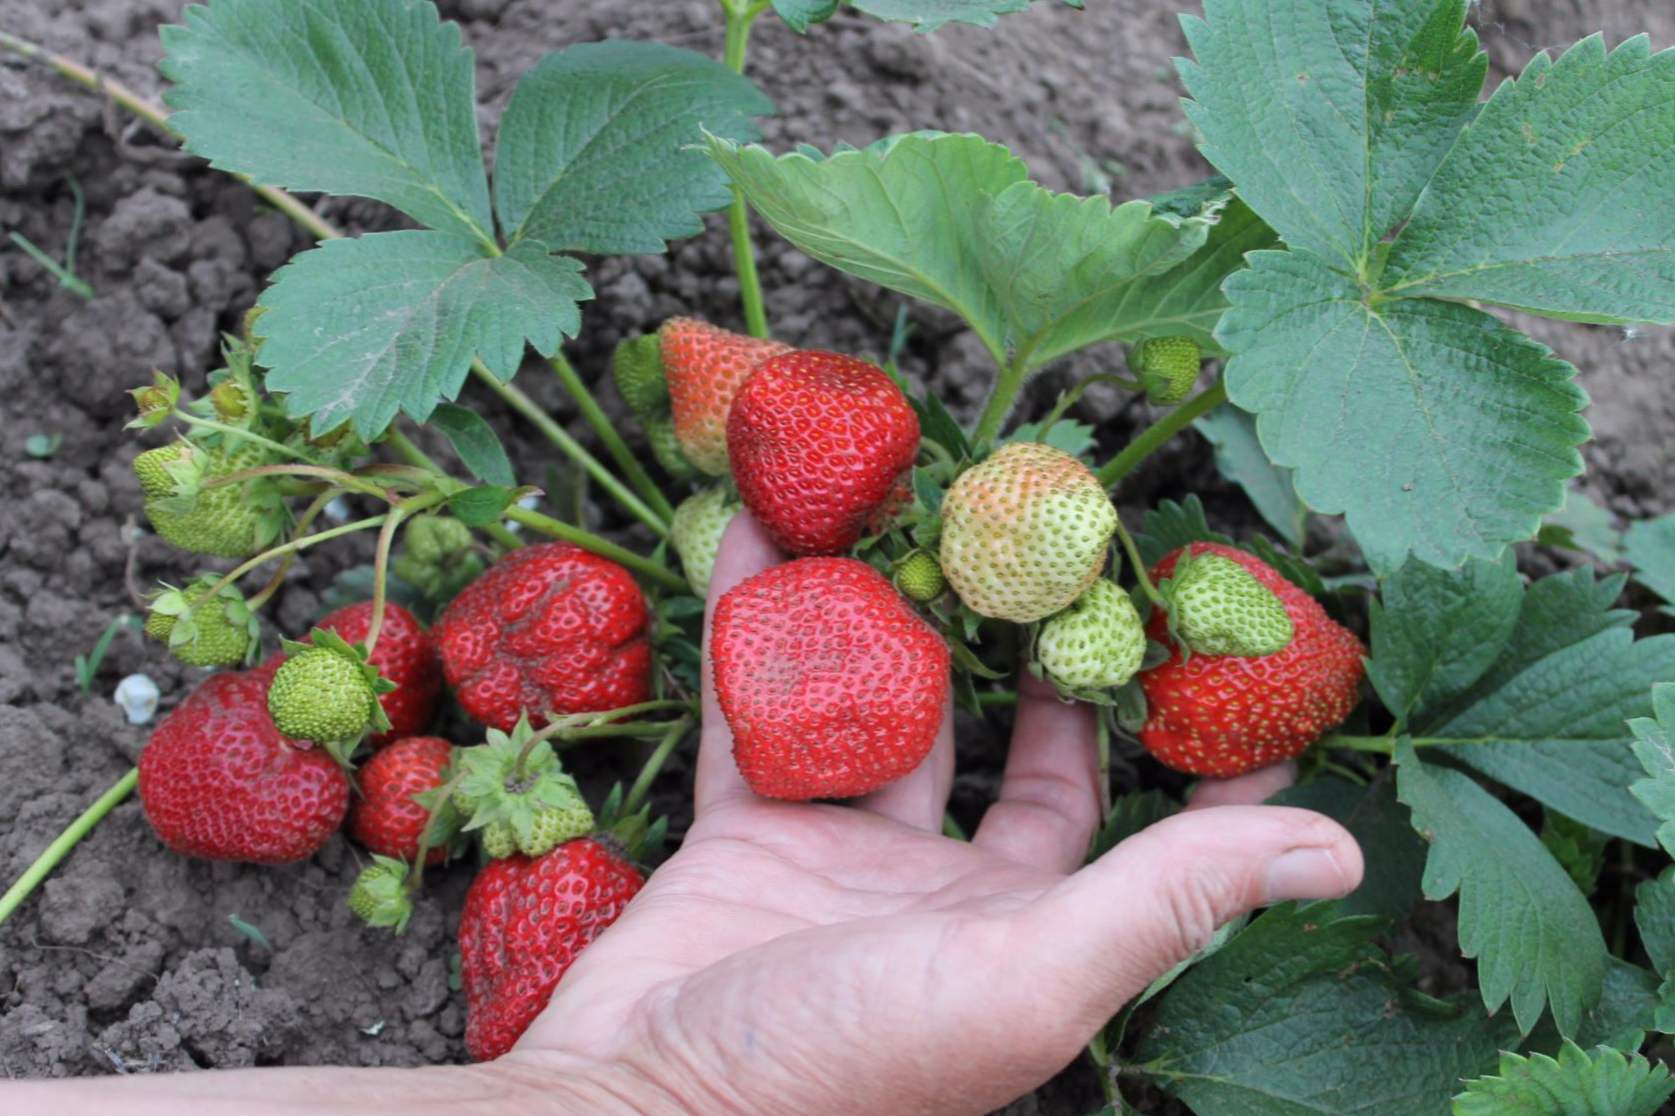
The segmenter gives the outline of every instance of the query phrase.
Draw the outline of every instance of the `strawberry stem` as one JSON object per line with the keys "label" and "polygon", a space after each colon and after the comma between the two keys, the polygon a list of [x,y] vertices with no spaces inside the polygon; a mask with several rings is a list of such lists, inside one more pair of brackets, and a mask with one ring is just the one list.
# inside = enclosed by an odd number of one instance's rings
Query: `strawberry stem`
{"label": "strawberry stem", "polygon": [[1068,410],[1077,403],[1089,387],[1097,383],[1107,383],[1136,393],[1144,390],[1142,385],[1131,379],[1113,374],[1103,373],[1088,376],[1066,391],[1061,392],[1053,408],[1040,424],[1038,440],[1045,443],[1052,429]]}
{"label": "strawberry stem", "polygon": [[127,798],[137,786],[138,767],[131,769],[67,827],[36,859],[0,898],[0,925],[4,923],[16,909],[70,852],[84,836],[117,805]]}
{"label": "strawberry stem", "polygon": [[973,435],[973,444],[979,454],[985,451],[998,437],[1025,379],[1026,368],[1021,355],[1000,370]]}
{"label": "strawberry stem", "polygon": [[640,495],[664,523],[672,519],[673,509],[655,482],[628,447],[575,369],[560,351],[548,360],[559,380],[601,440],[619,468]]}
{"label": "strawberry stem", "polygon": [[622,809],[623,816],[630,816],[636,813],[649,794],[652,785],[670,755],[693,723],[689,715],[670,724],[661,741],[643,766],[627,794]]}
{"label": "strawberry stem", "polygon": [[1122,522],[1120,513],[1115,522],[1116,533],[1142,590],[1155,607],[1166,610],[1166,602],[1149,575],[1133,539]]}
{"label": "strawberry stem", "polygon": [[304,452],[257,434],[249,430],[193,415],[177,408],[172,416],[190,426],[222,433],[230,437],[256,444],[280,455],[310,466],[315,464],[314,460]]}
{"label": "strawberry stem", "polygon": [[667,567],[576,527],[530,509],[512,505],[505,510],[507,518],[553,538],[572,543],[601,556],[608,558],[664,588],[680,592],[688,590],[684,578],[670,571]]}
{"label": "strawberry stem", "polygon": [[[253,611],[259,611],[282,585],[295,559],[295,552],[285,555],[278,568],[266,584],[254,595],[247,599],[247,606]],[[329,503],[345,491],[340,488],[328,488],[318,494],[297,520],[295,532],[300,533],[306,531]]]}
{"label": "strawberry stem", "polygon": [[[386,441],[393,450],[415,467],[438,476],[447,476],[446,472],[431,458],[407,437],[392,426],[386,433]],[[507,549],[515,549],[522,546],[523,542],[518,535],[497,522],[476,528]]]}
{"label": "strawberry stem", "polygon": [[389,559],[396,531],[407,514],[404,504],[394,504],[383,525],[376,544],[374,559],[372,608],[367,632],[364,638],[365,647],[369,658],[376,648],[383,624],[386,610]]}
{"label": "strawberry stem", "polygon": [[[739,281],[741,302],[747,331],[754,337],[767,338],[769,334],[762,291],[749,224],[749,209],[742,192],[736,187],[727,213],[736,273]],[[725,17],[724,64],[736,73],[744,74],[750,30],[756,18],[771,5],[765,0],[748,2],[722,1]]]}
{"label": "strawberry stem", "polygon": [[1211,387],[1168,413],[1137,436],[1115,457],[1098,471],[1098,478],[1104,487],[1111,490],[1158,448],[1198,418],[1228,399],[1224,383],[1219,379]]}

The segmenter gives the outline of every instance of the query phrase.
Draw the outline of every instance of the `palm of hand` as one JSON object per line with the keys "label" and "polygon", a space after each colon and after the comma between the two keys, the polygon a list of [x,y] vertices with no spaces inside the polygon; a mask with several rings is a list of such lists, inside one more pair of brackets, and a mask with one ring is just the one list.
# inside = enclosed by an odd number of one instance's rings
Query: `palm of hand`
{"label": "palm of hand", "polygon": [[[999,795],[969,843],[940,835],[955,768],[951,716],[927,760],[910,775],[849,807],[775,802],[753,796],[733,764],[730,738],[706,673],[702,730],[694,789],[696,819],[677,853],[660,868],[617,923],[575,962],[508,1062],[561,1054],[625,1069],[638,1088],[629,1111],[814,1115],[876,1111],[896,1116],[984,1113],[1031,1089],[1069,1062],[1120,1005],[1204,943],[1221,923],[1264,902],[1342,895],[1360,879],[1359,851],[1338,825],[1306,811],[1253,806],[1290,780],[1287,768],[1201,786],[1188,811],[1140,833],[1078,872],[1098,820],[1094,720],[1087,706],[1061,704],[1040,684],[1021,679],[1012,741]],[[725,537],[711,581],[711,600],[779,557],[748,515],[741,512]]]}

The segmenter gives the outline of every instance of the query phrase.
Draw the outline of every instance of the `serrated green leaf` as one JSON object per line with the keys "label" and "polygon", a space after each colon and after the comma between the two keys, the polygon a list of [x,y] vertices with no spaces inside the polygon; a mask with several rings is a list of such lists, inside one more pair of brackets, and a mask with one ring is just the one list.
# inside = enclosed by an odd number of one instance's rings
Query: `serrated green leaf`
{"label": "serrated green leaf", "polygon": [[1632,748],[1634,755],[1648,777],[1635,781],[1630,788],[1631,794],[1658,820],[1656,839],[1666,852],[1675,857],[1675,685],[1665,683],[1654,687],[1651,696],[1651,715],[1631,720],[1628,725],[1634,737]]}
{"label": "serrated green leaf", "polygon": [[[1132,342],[1157,337],[1184,336],[1196,341],[1208,356],[1226,355],[1213,333],[1228,303],[1221,289],[1227,276],[1244,267],[1246,254],[1279,246],[1278,236],[1237,197],[1227,204],[1203,245],[1194,254],[1167,271],[1138,279],[1130,285],[1111,325],[1111,332]],[[1151,200],[1161,207],[1166,201],[1160,196]]]}
{"label": "serrated green leaf", "polygon": [[1149,1028],[1124,1072],[1146,1076],[1184,1102],[1198,1116],[1407,1116],[1440,1110],[1463,1077],[1488,1068],[1510,1029],[1465,1006],[1453,1019],[1411,1009],[1384,955],[1372,944],[1386,922],[1371,916],[1344,916],[1334,905],[1282,906],[1260,917],[1215,954],[1186,972],[1162,998]]}
{"label": "serrated green leaf", "polygon": [[1675,604],[1675,515],[1668,515],[1655,519],[1638,521],[1630,525],[1623,537],[1625,558],[1634,569],[1634,578],[1668,602]]}
{"label": "serrated green leaf", "polygon": [[1225,479],[1240,486],[1264,519],[1294,548],[1302,546],[1308,509],[1297,497],[1290,470],[1277,467],[1270,462],[1257,437],[1254,418],[1231,404],[1223,404],[1197,420],[1193,425],[1214,446],[1216,467]]}
{"label": "serrated green leaf", "polygon": [[971,452],[968,440],[963,430],[936,394],[911,394],[908,399],[919,419],[923,436],[943,447],[956,462],[969,457]]}
{"label": "serrated green leaf", "polygon": [[[1443,748],[1444,754],[1593,828],[1646,845],[1655,843],[1654,822],[1629,791],[1641,771],[1631,752],[1628,720],[1651,713],[1651,688],[1656,682],[1675,680],[1675,634],[1637,640],[1626,622],[1634,615],[1610,608],[1611,597],[1600,591],[1622,583],[1619,577],[1596,583],[1590,570],[1580,570],[1543,579],[1523,594],[1517,622],[1500,655],[1467,690],[1433,699],[1426,711],[1408,719],[1414,739]],[[1480,606],[1462,600],[1475,590],[1469,575],[1426,574],[1430,595],[1415,598],[1403,612],[1424,612],[1427,600],[1437,607],[1447,597],[1462,601],[1461,625]],[[1437,630],[1432,638],[1453,648],[1453,638]],[[1377,623],[1392,623],[1389,600]],[[1383,677],[1381,667],[1371,674],[1376,686]]]}
{"label": "serrated green leaf", "polygon": [[1550,808],[1544,808],[1539,836],[1543,845],[1571,878],[1584,895],[1592,896],[1597,887],[1599,875],[1603,868],[1605,851],[1610,836]]}
{"label": "serrated green leaf", "polygon": [[1210,528],[1200,499],[1194,492],[1180,503],[1166,499],[1145,513],[1141,530],[1136,536],[1136,545],[1148,566],[1154,564],[1171,551],[1193,542],[1212,542],[1231,545],[1231,538]]}
{"label": "serrated green leaf", "polygon": [[1603,990],[1599,1003],[1585,1015],[1574,1041],[1585,1047],[1604,1045],[1626,1050],[1638,1049],[1655,1023],[1659,1002],[1659,979],[1648,970],[1612,956],[1608,961]]}
{"label": "serrated green leaf", "polygon": [[772,0],[774,10],[785,23],[800,34],[806,34],[811,25],[822,22],[832,17],[838,9],[840,0]]}
{"label": "serrated green leaf", "polygon": [[1463,773],[1421,762],[1411,742],[1404,737],[1397,745],[1398,798],[1413,811],[1413,826],[1431,845],[1423,880],[1424,896],[1437,901],[1459,893],[1458,935],[1462,955],[1476,959],[1483,1003],[1492,1013],[1509,1001],[1520,1030],[1527,1034],[1541,1017],[1544,1005],[1549,1005],[1561,1035],[1574,1035],[1584,1014],[1600,997],[1607,955],[1604,939],[1588,902],[1535,836],[1508,808]]}
{"label": "serrated green leaf", "polygon": [[454,404],[438,404],[429,424],[443,433],[469,471],[485,483],[504,486],[515,486],[516,479],[508,457],[492,427],[476,412]]}
{"label": "serrated green leaf", "polygon": [[498,522],[506,510],[519,496],[518,490],[507,486],[491,485],[482,485],[455,493],[447,499],[447,507],[462,523],[472,527],[482,527]]}
{"label": "serrated green leaf", "polygon": [[1587,398],[1571,381],[1575,370],[1541,345],[1471,307],[1433,301],[1396,301],[1368,305],[1354,281],[1297,252],[1258,252],[1223,287],[1231,303],[1216,332],[1221,344],[1234,354],[1224,376],[1232,402],[1256,414],[1260,441],[1275,465],[1294,468],[1297,493],[1312,509],[1345,515],[1374,572],[1392,572],[1410,555],[1450,568],[1471,557],[1494,558],[1511,542],[1529,538],[1563,501],[1564,483],[1583,469],[1577,446],[1590,435],[1580,412]]}
{"label": "serrated green leaf", "polygon": [[710,151],[758,213],[792,244],[830,266],[954,312],[966,320],[999,364],[1017,361],[1028,370],[1082,346],[1119,335],[1124,297],[1135,280],[1170,269],[1202,245],[1226,197],[1206,201],[1204,212],[1187,218],[1140,200],[1112,208],[1108,200],[1051,193],[1029,181],[1026,166],[1003,147],[971,135],[915,134],[892,138],[863,150],[838,150],[821,160],[799,152],[776,158],[764,149],[711,138]]}
{"label": "serrated green leaf", "polygon": [[456,397],[475,355],[500,379],[510,379],[520,364],[526,340],[545,356],[555,352],[564,335],[574,336],[580,325],[579,301],[593,296],[574,259],[549,255],[541,244],[526,240],[503,255],[491,256],[471,240],[445,233],[414,229],[326,242],[293,258],[277,275],[258,303],[264,312],[257,321],[270,390],[287,393],[286,409],[293,417],[312,416],[316,430],[330,430],[348,419],[362,438],[373,439],[400,412],[424,422],[440,401]]}
{"label": "serrated green leaf", "polygon": [[732,140],[747,141],[760,134],[751,118],[773,112],[773,105],[752,82],[704,55],[656,42],[611,41],[581,44],[549,55],[522,77],[502,119],[497,146],[494,183],[496,207],[509,244],[532,238],[556,250],[595,253],[662,253],[668,241],[702,232],[700,214],[726,205],[731,197],[724,175],[698,146],[705,130]]}
{"label": "serrated green leaf", "polygon": [[1557,60],[1538,53],[1518,79],[1501,84],[1443,163],[1392,248],[1382,282],[1391,293],[1482,300],[1559,318],[1599,322],[1675,321],[1675,115],[1667,111],[1675,84],[1675,50],[1654,54],[1645,35],[1630,39],[1608,54],[1601,35],[1577,43]]}
{"label": "serrated green leaf", "polygon": [[[959,22],[982,27],[993,26],[998,15],[1027,10],[1031,0],[851,0],[852,5],[858,10],[882,20],[911,24],[917,32],[928,33],[948,23]],[[1073,6],[1080,6],[1079,0],[1067,0]]]}
{"label": "serrated green leaf", "polygon": [[912,471],[911,481],[915,499],[930,514],[935,515],[940,512],[945,496],[944,490],[928,470],[922,467],[915,467]]}
{"label": "serrated green leaf", "polygon": [[1637,1054],[1627,1057],[1620,1051],[1603,1046],[1587,1051],[1567,1041],[1556,1059],[1540,1053],[1525,1057],[1511,1052],[1501,1053],[1497,1074],[1468,1081],[1452,1107],[1453,1116],[1654,1116],[1675,1090],[1668,1067],[1652,1064]]}
{"label": "serrated green leaf", "polygon": [[1542,543],[1585,552],[1608,564],[1615,564],[1623,559],[1622,540],[1623,532],[1618,529],[1611,513],[1588,496],[1574,481],[1567,490],[1564,507],[1546,517],[1538,538]]}
{"label": "serrated green leaf", "polygon": [[215,0],[211,5],[186,7],[183,24],[161,29],[166,54],[160,68],[176,85],[165,94],[171,128],[183,136],[186,150],[209,159],[212,165],[266,184],[296,190],[377,198],[436,229],[481,242],[493,239],[488,189],[477,128],[472,51],[463,46],[457,24],[442,23],[429,0],[336,0],[326,3],[291,0]]}
{"label": "serrated green leaf", "polygon": [[1096,448],[1097,444],[1096,432],[1091,425],[1067,419],[1061,418],[1042,436],[1041,421],[1019,424],[1002,439],[1003,443],[1020,442],[1038,442],[1054,447],[1074,457],[1082,457]]}
{"label": "serrated green leaf", "polygon": [[1497,561],[1472,560],[1459,570],[1445,571],[1412,559],[1382,584],[1382,600],[1370,603],[1372,654],[1367,667],[1368,678],[1388,709],[1402,722],[1462,695],[1496,662],[1516,627],[1525,590],[1510,552]]}
{"label": "serrated green leaf", "polygon": [[1340,903],[1343,914],[1370,914],[1393,918],[1405,918],[1420,897],[1420,884],[1426,858],[1426,848],[1411,828],[1406,812],[1398,802],[1389,781],[1361,787],[1342,779],[1326,777],[1286,789],[1269,799],[1269,803],[1309,809],[1327,815],[1344,825],[1368,854],[1361,885]]}
{"label": "serrated green leaf", "polygon": [[1635,921],[1642,943],[1655,970],[1664,977],[1675,977],[1675,866],[1669,866],[1655,879],[1642,882],[1636,889]]}
{"label": "serrated green leaf", "polygon": [[1210,162],[1235,182],[1243,199],[1292,245],[1358,273],[1382,237],[1409,213],[1431,175],[1474,111],[1488,66],[1474,33],[1464,27],[1465,0],[1206,0],[1204,20],[1185,16],[1182,23],[1195,60],[1179,63],[1190,96],[1185,112],[1203,137],[1201,149]]}

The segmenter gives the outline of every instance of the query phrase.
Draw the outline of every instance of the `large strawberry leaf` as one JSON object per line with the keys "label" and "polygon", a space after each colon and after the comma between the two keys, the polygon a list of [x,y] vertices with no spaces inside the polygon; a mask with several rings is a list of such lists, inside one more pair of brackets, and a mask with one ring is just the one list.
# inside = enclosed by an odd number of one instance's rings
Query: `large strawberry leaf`
{"label": "large strawberry leaf", "polygon": [[1530,1032],[1548,1004],[1561,1035],[1575,1035],[1585,1012],[1600,999],[1608,953],[1599,925],[1585,897],[1530,830],[1511,810],[1464,773],[1421,761],[1412,743],[1405,737],[1397,745],[1398,796],[1412,811],[1413,825],[1431,845],[1423,880],[1424,895],[1437,901],[1459,893],[1458,936],[1462,954],[1477,961],[1482,1002],[1493,1013],[1509,1000],[1520,1031]]}
{"label": "large strawberry leaf", "polygon": [[1670,856],[1675,856],[1675,684],[1664,683],[1653,688],[1651,715],[1633,719],[1628,723],[1634,737],[1632,748],[1646,775],[1632,784],[1630,789],[1635,798],[1653,814],[1659,824],[1656,833],[1657,841]]}
{"label": "large strawberry leaf", "polygon": [[1369,301],[1354,279],[1301,252],[1257,252],[1223,287],[1232,304],[1216,330],[1219,342],[1234,354],[1225,371],[1231,400],[1257,415],[1258,436],[1274,464],[1294,469],[1297,492],[1310,507],[1328,514],[1343,513],[1375,572],[1394,571],[1410,553],[1434,564],[1453,567],[1469,557],[1495,558],[1510,541],[1531,536],[1563,500],[1564,482],[1583,468],[1577,447],[1590,433],[1579,413],[1586,397],[1571,381],[1575,371],[1538,343],[1467,306],[1428,300]]}
{"label": "large strawberry leaf", "polygon": [[1507,1116],[1514,1113],[1530,1116],[1654,1116],[1675,1090],[1668,1066],[1651,1064],[1643,1057],[1602,1046],[1589,1051],[1567,1041],[1556,1058],[1537,1053],[1527,1057],[1503,1051],[1496,1074],[1465,1082],[1465,1090],[1453,1101],[1452,1116]]}
{"label": "large strawberry leaf", "polygon": [[1385,583],[1383,603],[1374,609],[1369,678],[1421,748],[1439,748],[1453,759],[1594,828],[1645,845],[1655,844],[1655,822],[1630,789],[1644,773],[1632,751],[1629,720],[1651,713],[1653,684],[1675,680],[1675,634],[1634,639],[1632,612],[1611,608],[1623,585],[1621,576],[1597,580],[1585,569],[1545,578],[1524,591],[1508,566],[1473,563],[1458,571],[1442,571],[1411,563]]}
{"label": "large strawberry leaf", "polygon": [[1403,1116],[1440,1110],[1461,1079],[1491,1067],[1498,1047],[1511,1040],[1510,1029],[1466,1005],[1411,1002],[1389,959],[1372,943],[1387,922],[1372,916],[1345,916],[1335,905],[1281,906],[1257,919],[1214,954],[1189,970],[1163,995],[1150,1026],[1123,1072],[1148,1078],[1176,1096],[1200,1116],[1342,1116]]}
{"label": "large strawberry leaf", "polygon": [[806,34],[811,25],[830,19],[838,10],[840,0],[772,0],[774,10],[785,23],[800,34]]}
{"label": "large strawberry leaf", "polygon": [[473,240],[438,231],[414,229],[331,241],[298,256],[280,270],[258,304],[265,311],[258,320],[269,389],[285,394],[288,414],[311,417],[315,429],[325,431],[349,420],[364,438],[378,435],[400,411],[423,422],[439,401],[457,396],[474,353],[498,376],[510,379],[520,363],[526,341],[546,355],[580,328],[579,301],[592,297],[577,260],[549,254],[543,245],[525,240],[504,254],[491,254]]}
{"label": "large strawberry leaf", "polygon": [[1396,799],[1393,786],[1387,779],[1365,787],[1335,777],[1320,777],[1286,789],[1269,799],[1269,803],[1313,810],[1339,821],[1365,850],[1375,851],[1366,858],[1361,885],[1338,905],[1345,914],[1372,914],[1394,919],[1404,918],[1419,900],[1427,849],[1412,830],[1406,811]]}
{"label": "large strawberry leaf", "polygon": [[1179,69],[1190,96],[1186,113],[1202,134],[1204,155],[1238,185],[1242,197],[1291,245],[1359,273],[1382,237],[1407,215],[1431,175],[1474,110],[1488,66],[1472,32],[1464,28],[1465,0],[1206,0],[1204,20],[1186,16],[1182,22],[1196,61],[1182,61]]}
{"label": "large strawberry leaf", "polygon": [[476,124],[472,52],[462,45],[457,24],[442,23],[429,0],[217,0],[211,5],[186,7],[183,24],[161,29],[166,54],[160,69],[176,84],[164,97],[173,110],[169,125],[183,135],[186,149],[210,160],[212,165],[275,187],[377,198],[437,229],[484,241],[492,239],[488,189]]}
{"label": "large strawberry leaf", "polygon": [[1501,85],[1443,163],[1392,248],[1383,281],[1389,293],[1481,300],[1573,320],[1620,323],[1675,320],[1675,111],[1675,50],[1653,54],[1646,36],[1635,37],[1608,54],[1601,36],[1594,36],[1574,46],[1556,61],[1539,53],[1518,79]]}
{"label": "large strawberry leaf", "polygon": [[703,130],[743,142],[759,135],[752,117],[773,112],[773,104],[749,80],[701,54],[657,43],[609,41],[581,44],[549,55],[522,77],[501,121],[496,155],[494,193],[499,219],[510,244],[532,238],[556,250],[595,253],[661,253],[669,241],[702,231],[701,213],[723,207],[731,197],[724,175],[696,144]]}
{"label": "large strawberry leaf", "polygon": [[1634,578],[1675,607],[1675,514],[1654,519],[1638,521],[1630,525],[1623,537],[1624,556],[1633,568]]}
{"label": "large strawberry leaf", "polygon": [[1224,478],[1241,486],[1259,513],[1294,550],[1300,549],[1304,539],[1308,509],[1297,496],[1290,471],[1273,465],[1260,445],[1252,416],[1230,404],[1223,404],[1195,421],[1194,426],[1213,447],[1216,466]]}
{"label": "large strawberry leaf", "polygon": [[[710,151],[752,205],[786,240],[831,266],[961,315],[999,363],[1028,371],[1070,351],[1104,340],[1135,335],[1142,320],[1157,328],[1150,305],[1127,306],[1139,280],[1168,273],[1199,250],[1229,199],[1226,189],[1202,192],[1193,211],[1136,200],[1113,207],[1105,198],[1084,199],[1050,192],[1030,182],[1026,166],[1004,148],[975,136],[922,133],[893,138],[863,150],[844,149],[825,157],[798,151],[777,158],[763,148],[711,138]],[[1213,286],[1219,277],[1205,274],[1198,283]],[[1217,259],[1238,267],[1237,258],[1222,254]]]}

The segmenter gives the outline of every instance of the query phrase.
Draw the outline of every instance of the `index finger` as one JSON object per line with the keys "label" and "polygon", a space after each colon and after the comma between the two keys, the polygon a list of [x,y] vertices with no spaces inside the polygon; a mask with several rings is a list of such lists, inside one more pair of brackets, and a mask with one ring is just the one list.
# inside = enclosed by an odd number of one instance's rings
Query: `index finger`
{"label": "index finger", "polygon": [[695,775],[694,806],[697,816],[723,803],[753,796],[733,760],[733,738],[717,701],[710,653],[712,624],[716,604],[727,591],[748,578],[783,561],[784,557],[747,510],[738,511],[726,530],[717,553],[706,602],[701,677],[701,703],[702,723]]}

